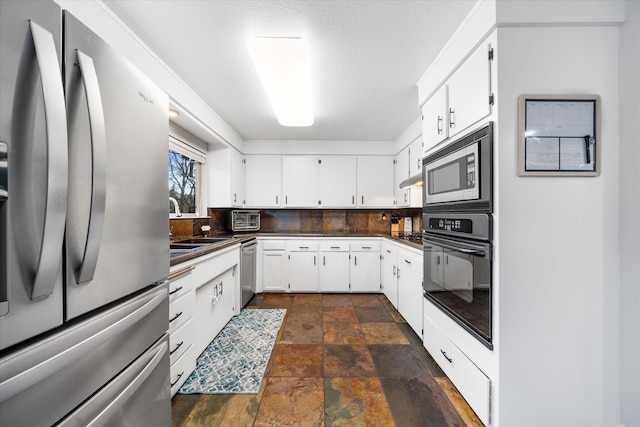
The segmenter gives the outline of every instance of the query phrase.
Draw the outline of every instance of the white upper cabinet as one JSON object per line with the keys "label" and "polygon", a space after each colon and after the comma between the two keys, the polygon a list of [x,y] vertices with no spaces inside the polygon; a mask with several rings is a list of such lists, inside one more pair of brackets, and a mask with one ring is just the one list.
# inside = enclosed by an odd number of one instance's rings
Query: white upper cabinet
{"label": "white upper cabinet", "polygon": [[410,160],[409,155],[409,147],[406,147],[398,153],[394,160],[394,182],[393,186],[394,192],[394,204],[398,207],[405,207],[409,206],[409,189],[405,188],[403,189],[399,187],[400,183],[410,177],[410,170],[409,164]]}
{"label": "white upper cabinet", "polygon": [[323,208],[343,208],[356,207],[356,158],[352,156],[325,156],[319,158],[319,206]]}
{"label": "white upper cabinet", "polygon": [[283,202],[281,189],[282,181],[282,160],[281,156],[271,155],[248,155],[245,159],[245,179],[246,183],[245,196],[245,206],[250,207],[264,208],[271,207],[279,207]]}
{"label": "white upper cabinet", "polygon": [[410,144],[409,149],[409,176],[412,177],[416,175],[421,175],[422,171],[423,147],[422,138],[417,138]]}
{"label": "white upper cabinet", "polygon": [[357,193],[356,202],[359,207],[393,207],[394,191],[394,177],[393,158],[389,156],[361,156],[357,158]]}
{"label": "white upper cabinet", "polygon": [[424,142],[423,151],[423,156],[426,155],[427,151],[446,139],[449,135],[447,97],[447,85],[445,84],[438,89],[434,94],[422,107],[422,134]]}
{"label": "white upper cabinet", "polygon": [[317,207],[319,203],[318,193],[319,181],[319,158],[308,156],[282,156],[283,193],[284,199],[282,207]]}
{"label": "white upper cabinet", "polygon": [[242,207],[244,199],[244,176],[243,157],[241,153],[233,148],[223,148],[209,151],[207,158],[208,178],[208,207]]}
{"label": "white upper cabinet", "polygon": [[461,65],[449,79],[448,84],[449,128],[449,137],[462,131],[491,113],[490,95],[491,97],[490,72],[492,51],[488,43],[482,43]]}
{"label": "white upper cabinet", "polygon": [[493,53],[490,40],[479,46],[460,66],[451,76],[425,103],[422,108],[423,134],[424,145],[423,150],[423,155],[443,141],[458,134],[491,114],[492,97],[491,86],[491,68]]}

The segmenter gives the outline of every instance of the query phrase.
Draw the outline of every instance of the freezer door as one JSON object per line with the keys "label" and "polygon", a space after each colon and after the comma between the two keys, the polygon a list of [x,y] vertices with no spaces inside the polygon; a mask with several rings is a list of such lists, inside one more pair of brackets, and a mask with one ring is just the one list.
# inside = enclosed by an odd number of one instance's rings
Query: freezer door
{"label": "freezer door", "polygon": [[171,427],[171,399],[169,387],[169,344],[168,333],[162,339],[88,401],[58,424],[57,427],[99,426],[104,427]]}
{"label": "freezer door", "polygon": [[[53,425],[95,393],[133,362],[168,331],[168,286],[163,284],[96,316],[91,317],[49,337],[0,359],[0,426],[38,426]],[[161,395],[169,394],[168,374],[169,365],[163,361],[158,369],[162,369],[166,380]]]}
{"label": "freezer door", "polygon": [[67,302],[66,318],[71,319],[125,296],[167,277],[169,269],[168,172],[168,98],[163,92],[116,52],[69,13],[64,11],[64,52],[69,138],[69,191],[66,236],[66,288]]}
{"label": "freezer door", "polygon": [[3,149],[2,172],[3,195],[0,199],[0,350],[4,349],[60,325],[63,319],[63,275],[62,262],[67,183],[67,137],[64,94],[60,63],[61,43],[60,8],[53,2],[4,1],[0,1],[0,145]]}

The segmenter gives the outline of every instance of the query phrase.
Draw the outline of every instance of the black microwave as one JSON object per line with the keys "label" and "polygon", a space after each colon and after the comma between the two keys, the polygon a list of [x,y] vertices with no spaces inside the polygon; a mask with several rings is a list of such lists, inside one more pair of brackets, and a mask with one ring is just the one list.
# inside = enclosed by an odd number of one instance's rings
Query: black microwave
{"label": "black microwave", "polygon": [[423,164],[423,206],[425,211],[434,212],[446,211],[451,212],[461,211],[470,212],[491,212],[493,208],[492,203],[492,187],[493,174],[492,170],[493,156],[492,152],[493,140],[493,123],[490,122],[481,128],[469,133],[425,158]]}

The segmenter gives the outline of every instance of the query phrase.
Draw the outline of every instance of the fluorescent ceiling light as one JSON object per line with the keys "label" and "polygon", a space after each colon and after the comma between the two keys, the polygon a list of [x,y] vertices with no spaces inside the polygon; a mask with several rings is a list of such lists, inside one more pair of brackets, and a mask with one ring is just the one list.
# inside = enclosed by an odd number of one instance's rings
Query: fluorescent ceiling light
{"label": "fluorescent ceiling light", "polygon": [[311,99],[310,62],[308,46],[305,40],[298,38],[277,38],[253,37],[248,39],[246,44],[257,71],[280,124],[284,126],[311,126],[313,122]]}

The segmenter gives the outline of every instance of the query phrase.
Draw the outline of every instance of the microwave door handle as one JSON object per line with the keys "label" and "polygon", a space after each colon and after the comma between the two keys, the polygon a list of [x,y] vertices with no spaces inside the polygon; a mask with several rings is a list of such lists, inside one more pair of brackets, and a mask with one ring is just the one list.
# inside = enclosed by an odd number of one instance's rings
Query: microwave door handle
{"label": "microwave door handle", "polygon": [[106,199],[106,136],[103,106],[95,66],[92,58],[80,51],[76,51],[86,95],[90,126],[92,157],[92,184],[91,203],[89,221],[85,246],[82,262],[77,272],[77,283],[85,283],[93,280],[96,268],[102,235],[104,222]]}
{"label": "microwave door handle", "polygon": [[65,100],[56,48],[52,34],[38,25],[31,21],[29,25],[35,49],[37,63],[39,68],[44,101],[47,153],[46,159],[47,177],[46,200],[44,218],[44,225],[38,263],[31,292],[31,300],[47,296],[52,293],[61,257],[66,217],[68,185],[68,173],[67,124]]}

